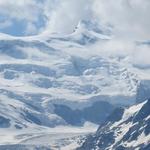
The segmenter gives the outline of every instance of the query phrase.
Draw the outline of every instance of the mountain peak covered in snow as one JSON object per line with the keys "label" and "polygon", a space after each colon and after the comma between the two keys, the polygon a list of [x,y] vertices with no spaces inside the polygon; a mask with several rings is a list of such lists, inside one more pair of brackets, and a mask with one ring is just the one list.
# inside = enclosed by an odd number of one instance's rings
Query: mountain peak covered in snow
{"label": "mountain peak covered in snow", "polygon": [[100,126],[96,133],[93,135],[89,136],[83,145],[79,150],[92,150],[90,149],[99,150],[103,150],[107,149],[109,150],[116,149],[114,150],[127,149],[132,149],[149,150],[150,146],[150,99],[146,101],[137,105],[132,106],[126,109],[119,109],[115,110],[115,113],[117,110],[117,116],[120,115],[120,117],[116,120],[112,120],[112,115],[106,120],[104,124]]}

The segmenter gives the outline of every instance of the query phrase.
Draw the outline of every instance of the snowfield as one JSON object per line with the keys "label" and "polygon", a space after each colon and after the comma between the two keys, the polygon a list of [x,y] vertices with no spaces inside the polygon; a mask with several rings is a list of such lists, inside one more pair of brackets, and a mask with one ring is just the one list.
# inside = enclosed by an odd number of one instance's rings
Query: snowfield
{"label": "snowfield", "polygon": [[[97,25],[90,22],[81,21],[74,32],[69,35],[59,35],[55,34],[49,35],[45,33],[36,36],[26,37],[12,37],[4,34],[0,34],[0,131],[0,143],[1,145],[9,146],[9,144],[40,144],[38,145],[45,144],[53,147],[58,146],[61,140],[70,143],[64,145],[65,149],[72,150],[67,146],[71,144],[73,148],[78,143],[73,143],[66,140],[66,138],[70,140],[80,136],[84,136],[90,132],[95,131],[95,126],[88,128],[83,125],[87,122],[91,124],[99,124],[104,121],[117,106],[127,106],[135,103],[137,96],[137,87],[139,87],[141,80],[149,80],[150,69],[148,68],[144,69],[137,65],[130,63],[132,62],[129,56],[108,56],[103,53],[103,46],[113,39],[108,29],[100,29]],[[30,149],[35,148],[31,146]],[[22,145],[24,149],[26,148]]]}
{"label": "snowfield", "polygon": [[87,122],[83,127],[60,126],[53,128],[49,128],[38,126],[35,125],[29,128],[21,130],[10,129],[4,130],[5,129],[0,129],[1,134],[0,135],[1,140],[0,143],[0,149],[7,149],[7,148],[11,150],[21,149],[22,148],[23,150],[26,148],[30,150],[31,149],[36,149],[41,148],[45,150],[45,149],[58,150],[59,148],[63,150],[72,150],[75,148],[80,146],[84,140],[87,135],[93,132],[95,132],[98,126],[95,125]]}

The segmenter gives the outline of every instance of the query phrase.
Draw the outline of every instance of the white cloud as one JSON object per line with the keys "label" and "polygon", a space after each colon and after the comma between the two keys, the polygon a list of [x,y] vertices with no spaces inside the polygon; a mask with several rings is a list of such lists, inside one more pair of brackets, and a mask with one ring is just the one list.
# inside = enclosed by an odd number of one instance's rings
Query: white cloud
{"label": "white cloud", "polygon": [[89,17],[91,12],[90,13],[90,8],[91,0],[79,0],[81,1],[73,0],[64,0],[59,3],[55,10],[54,9],[50,15],[48,24],[47,28],[52,32],[58,32],[69,33],[73,31],[73,30],[80,20],[84,19]]}
{"label": "white cloud", "polygon": [[108,23],[112,25],[113,25],[115,34],[120,37],[136,39],[146,39],[150,38],[150,1],[148,0],[103,0],[95,0],[93,7],[93,9],[95,12],[98,18],[104,23]]}
{"label": "white cloud", "polygon": [[[96,17],[98,22],[99,21],[103,24],[111,25],[114,27],[113,32],[117,38],[118,37],[125,38],[135,40],[146,39],[150,38],[150,21],[149,16],[150,18],[150,1],[148,0],[65,0],[59,1],[61,0],[56,0],[53,8],[56,8],[54,9],[50,9],[53,11],[50,11],[49,16],[47,12],[47,14],[49,21],[47,27],[48,30],[52,32],[63,32],[67,33],[72,32],[74,28],[81,19],[85,19],[88,18],[92,19],[92,17]],[[50,2],[53,3],[53,1]]]}
{"label": "white cloud", "polygon": [[2,1],[4,0],[0,0],[0,13],[3,15],[5,15],[11,18],[18,19],[18,20],[22,20],[24,19],[28,21],[33,21],[31,22],[37,21],[39,14],[40,16],[41,11],[41,7],[37,1],[35,0],[8,0]]}
{"label": "white cloud", "polygon": [[30,23],[27,23],[25,34],[25,35],[29,35],[38,33],[38,30],[34,24],[29,22]]}
{"label": "white cloud", "polygon": [[0,29],[3,29],[11,26],[12,25],[12,21],[8,20],[4,20],[6,21],[1,21],[0,24]]}
{"label": "white cloud", "polygon": [[[106,54],[112,56],[125,56],[129,55],[132,59],[134,64],[150,64],[149,58],[150,52],[150,47],[146,46],[142,47],[136,47],[133,41],[140,40],[150,39],[150,0],[0,0],[0,29],[2,29],[10,26],[13,24],[13,20],[22,21],[26,21],[26,31],[23,32],[28,35],[33,34],[37,34],[43,31],[50,32],[71,33],[80,20],[85,19],[89,19],[91,20],[96,18],[101,24],[110,25],[114,28],[112,31],[114,35],[114,39],[106,43],[93,47],[95,53],[101,53]],[[44,19],[45,25],[39,27],[36,23],[41,23]]]}
{"label": "white cloud", "polygon": [[[31,24],[34,33],[37,32],[37,33],[41,31],[41,28],[50,32],[55,32],[68,33],[72,32],[74,28],[78,23],[82,19],[96,17],[99,22],[106,24],[110,24],[114,27],[113,32],[116,37],[130,39],[134,40],[145,39],[150,39],[150,18],[149,20],[150,14],[150,0],[0,0],[0,20],[1,16],[5,16],[5,21],[11,21],[14,19],[19,21],[23,20],[27,22],[27,29],[26,33],[30,28],[31,31]],[[40,18],[44,18],[45,22],[45,26],[41,27],[35,25],[39,20]]]}
{"label": "white cloud", "polygon": [[37,0],[0,0],[0,19],[5,22],[10,22],[12,23],[16,21],[20,22],[23,21],[27,23],[27,29],[29,28],[28,25],[29,23],[30,25],[30,30],[31,28],[31,23],[32,25],[32,29],[34,29],[33,33],[35,30],[35,28],[33,28],[33,24],[38,22],[41,15],[43,15],[42,3],[37,2]]}
{"label": "white cloud", "polygon": [[136,47],[136,49],[134,51],[132,56],[133,64],[143,67],[148,67],[146,66],[150,67],[150,58],[149,60],[150,54],[150,46],[146,45],[142,45],[138,47]]}

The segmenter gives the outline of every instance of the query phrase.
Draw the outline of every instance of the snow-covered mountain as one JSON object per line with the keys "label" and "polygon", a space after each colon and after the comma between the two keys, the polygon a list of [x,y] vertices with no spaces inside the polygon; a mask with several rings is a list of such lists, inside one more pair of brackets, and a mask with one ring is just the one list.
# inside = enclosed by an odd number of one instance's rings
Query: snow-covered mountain
{"label": "snow-covered mountain", "polygon": [[[111,39],[107,30],[105,35],[96,25],[86,21],[81,21],[73,34],[63,36],[53,35],[52,37],[44,35],[25,38],[16,38],[2,35],[0,42],[0,98],[1,116],[7,119],[7,126],[11,125],[20,128],[28,126],[27,124],[34,123],[40,125],[49,126],[51,127],[59,125],[72,124],[81,124],[84,120],[91,121],[92,116],[88,118],[85,113],[80,111],[85,111],[89,114],[96,103],[105,107],[112,108],[107,110],[112,110],[113,106],[108,106],[114,103],[127,104],[133,103],[134,95],[138,81],[137,75],[126,67],[120,60],[113,58],[112,59],[97,55],[88,48],[97,41],[105,42]],[[69,118],[64,118],[63,114],[70,112],[71,115],[70,118],[76,114],[83,114],[84,117],[75,118],[75,123],[72,123]],[[104,112],[96,110],[92,113],[102,113]],[[108,115],[109,111],[106,111],[105,114]],[[101,103],[96,101],[106,101]],[[99,122],[96,119],[94,123]],[[128,101],[129,96],[131,100]]]}
{"label": "snow-covered mountain", "polygon": [[105,124],[101,125],[95,134],[88,137],[88,138],[83,145],[79,150],[114,150],[112,149],[119,150],[123,150],[128,149],[133,150],[137,149],[138,150],[149,150],[150,148],[150,99],[146,101],[137,105],[134,105],[126,109],[121,108],[117,108],[107,119],[104,123]]}
{"label": "snow-covered mountain", "polygon": [[[117,106],[124,105],[130,105],[135,103],[137,97],[136,93],[141,79],[146,78],[148,81],[149,68],[144,69],[138,66],[132,64],[128,56],[121,56],[115,57],[111,56],[107,56],[95,49],[95,45],[98,45],[101,50],[101,43],[104,44],[112,40],[110,30],[100,26],[94,22],[88,21],[81,21],[73,33],[69,35],[62,35],[54,34],[50,35],[46,33],[37,36],[27,37],[13,37],[2,34],[0,36],[0,128],[2,132],[9,130],[8,134],[0,144],[13,143],[17,143],[28,138],[30,131],[34,130],[33,136],[37,132],[44,132],[52,128],[60,126],[83,126],[88,122],[96,124],[102,123],[112,112]],[[17,137],[21,134],[20,140],[18,142]]]}

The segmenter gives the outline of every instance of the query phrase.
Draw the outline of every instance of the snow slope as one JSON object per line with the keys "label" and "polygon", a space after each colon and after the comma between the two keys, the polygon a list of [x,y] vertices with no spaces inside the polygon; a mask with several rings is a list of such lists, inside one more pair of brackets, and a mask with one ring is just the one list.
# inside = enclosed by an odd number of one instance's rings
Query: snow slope
{"label": "snow slope", "polygon": [[149,150],[150,146],[150,100],[148,100],[144,102],[137,105],[132,106],[127,109],[117,108],[119,109],[115,110],[113,114],[108,117],[104,124],[100,126],[96,133],[88,138],[81,148],[78,149],[81,150],[92,150],[90,149],[97,150],[111,150],[116,149],[114,150],[127,149],[148,150]]}
{"label": "snow slope", "polygon": [[54,128],[51,128],[36,126],[35,125],[29,128],[20,130],[9,129],[5,130],[4,129],[0,129],[1,134],[0,135],[1,140],[0,143],[0,149],[3,150],[9,149],[10,150],[37,150],[35,149],[42,150],[56,150],[60,149],[65,150],[72,150],[82,144],[82,142],[87,134],[91,133],[96,131],[97,126],[87,123],[86,123],[84,127],[58,126]]}
{"label": "snow slope", "polygon": [[[0,39],[0,99],[1,115],[14,125],[12,126],[19,125],[20,128],[28,126],[28,124],[34,123],[39,125],[50,126],[52,127],[60,124],[63,125],[67,124],[65,120],[54,112],[55,107],[54,104],[62,104],[67,106],[74,110],[75,109],[82,109],[86,107],[90,107],[95,101],[107,101],[111,103],[129,104],[134,102],[134,98],[138,81],[137,75],[133,72],[126,68],[126,64],[115,58],[109,58],[98,55],[88,49],[92,45],[99,41],[105,42],[111,39],[111,36],[105,30],[105,34],[99,30],[97,26],[88,22],[84,21],[80,23],[75,32],[70,35],[59,36],[57,35],[41,35],[37,36],[20,38],[2,35]],[[126,100],[130,98],[130,101]]]}
{"label": "snow slope", "polygon": [[[130,105],[135,103],[137,87],[142,76],[143,77],[148,77],[149,73],[149,68],[145,69],[139,67],[132,64],[128,56],[120,57],[115,57],[107,56],[94,48],[97,43],[101,50],[101,43],[105,44],[110,41],[112,37],[109,30],[99,26],[95,23],[87,21],[81,21],[73,33],[69,35],[61,35],[55,34],[49,35],[46,33],[37,36],[25,37],[14,37],[2,34],[0,34],[0,127],[4,132],[9,129],[16,132],[25,130],[29,131],[34,128],[53,128],[59,126],[68,126],[72,125],[83,126],[85,122],[89,121],[98,124],[102,122],[113,110],[118,105]],[[10,135],[6,135],[5,142]]]}

